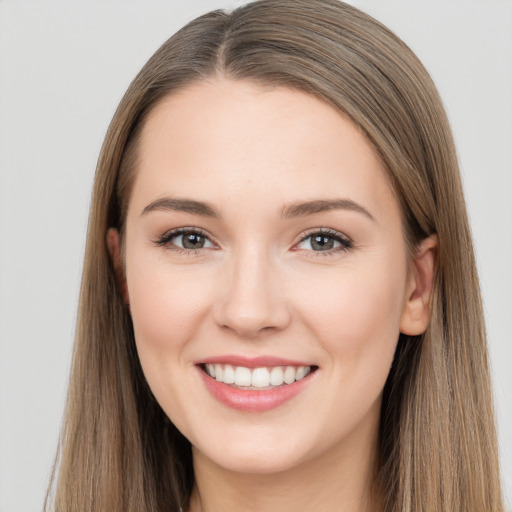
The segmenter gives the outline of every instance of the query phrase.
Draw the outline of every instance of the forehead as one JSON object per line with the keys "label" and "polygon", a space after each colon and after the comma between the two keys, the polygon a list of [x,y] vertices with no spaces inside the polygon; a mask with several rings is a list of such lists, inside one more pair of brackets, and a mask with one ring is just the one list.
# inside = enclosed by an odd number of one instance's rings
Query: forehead
{"label": "forehead", "polygon": [[133,199],[149,201],[164,195],[181,195],[218,203],[224,208],[234,205],[270,206],[271,201],[282,202],[330,196],[349,196],[354,200],[367,202],[375,207],[397,206],[382,165],[376,151],[359,129],[342,114],[325,102],[304,92],[284,87],[269,88],[250,82],[219,79],[194,84],[165,98],[150,113],[141,134]]}

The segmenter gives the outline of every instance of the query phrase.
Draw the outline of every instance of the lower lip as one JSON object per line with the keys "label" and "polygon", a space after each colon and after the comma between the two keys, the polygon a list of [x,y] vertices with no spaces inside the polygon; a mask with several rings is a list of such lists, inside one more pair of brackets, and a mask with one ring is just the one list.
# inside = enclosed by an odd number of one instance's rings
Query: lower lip
{"label": "lower lip", "polygon": [[274,388],[260,391],[239,389],[223,383],[219,382],[208,375],[200,368],[198,369],[207,388],[213,396],[223,404],[229,407],[240,411],[251,412],[262,412],[274,409],[296,396],[307,386],[314,372],[309,373],[305,378],[288,385],[278,386]]}

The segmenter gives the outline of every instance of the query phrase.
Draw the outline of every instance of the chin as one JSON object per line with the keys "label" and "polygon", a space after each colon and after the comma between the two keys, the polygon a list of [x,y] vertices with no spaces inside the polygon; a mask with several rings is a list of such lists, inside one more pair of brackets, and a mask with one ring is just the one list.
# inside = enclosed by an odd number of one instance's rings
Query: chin
{"label": "chin", "polygon": [[195,445],[193,449],[194,459],[208,459],[216,465],[233,472],[245,474],[258,474],[263,475],[284,472],[299,466],[314,455],[307,450],[304,443],[290,438],[283,440],[281,436],[274,440],[271,436],[249,436],[245,435],[238,439],[233,436],[227,436],[230,442],[216,443],[211,442],[202,446]]}
{"label": "chin", "polygon": [[242,474],[265,475],[273,474],[288,471],[300,465],[300,461],[296,456],[285,454],[267,453],[267,451],[260,451],[255,453],[239,450],[237,454],[230,456],[227,454],[203,454],[203,456],[210,458],[215,464],[229,471]]}

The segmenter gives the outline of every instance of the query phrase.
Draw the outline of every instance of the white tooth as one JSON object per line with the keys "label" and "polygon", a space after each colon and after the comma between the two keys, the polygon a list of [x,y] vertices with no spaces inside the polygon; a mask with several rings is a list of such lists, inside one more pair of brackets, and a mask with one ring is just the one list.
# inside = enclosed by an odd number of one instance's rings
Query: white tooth
{"label": "white tooth", "polygon": [[305,377],[306,373],[306,367],[302,366],[301,366],[296,369],[296,373],[295,380],[300,380]]}
{"label": "white tooth", "polygon": [[270,373],[270,384],[273,386],[279,386],[283,384],[284,380],[284,375],[282,367],[273,367]]}
{"label": "white tooth", "polygon": [[270,374],[267,368],[257,368],[252,371],[252,378],[251,383],[253,387],[261,388],[270,386]]}
{"label": "white tooth", "polygon": [[206,365],[206,368],[208,375],[214,378],[215,378],[215,369],[214,364],[209,363],[209,364]]}
{"label": "white tooth", "polygon": [[235,384],[238,386],[251,386],[252,379],[251,378],[251,372],[248,368],[244,367],[236,367],[235,372],[234,378],[235,380]]}
{"label": "white tooth", "polygon": [[224,367],[223,378],[223,382],[227,384],[231,384],[235,383],[235,373],[234,368],[230,365],[225,365]]}
{"label": "white tooth", "polygon": [[223,370],[221,365],[219,364],[215,364],[215,377],[217,381],[222,381],[223,379]]}
{"label": "white tooth", "polygon": [[307,376],[311,371],[311,368],[312,367],[309,366],[305,367],[305,375],[303,376]]}
{"label": "white tooth", "polygon": [[295,368],[291,366],[287,366],[284,373],[284,382],[287,384],[292,384],[295,380],[295,376],[296,372]]}

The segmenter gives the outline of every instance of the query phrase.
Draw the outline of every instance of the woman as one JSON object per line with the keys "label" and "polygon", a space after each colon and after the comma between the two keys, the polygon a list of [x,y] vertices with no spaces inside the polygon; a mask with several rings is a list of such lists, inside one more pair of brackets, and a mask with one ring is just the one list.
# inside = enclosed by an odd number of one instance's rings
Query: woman
{"label": "woman", "polygon": [[214,12],[194,20],[162,46],[133,81],[114,116],[99,159],[92,202],[73,368],[55,486],[56,510],[289,510],[299,507],[315,510],[501,511],[502,507],[482,311],[471,240],[452,138],[440,100],[426,71],[407,47],[377,21],[336,0],[262,0],[229,13]]}

